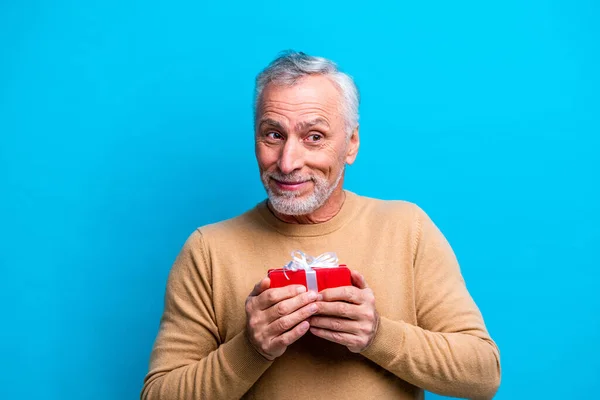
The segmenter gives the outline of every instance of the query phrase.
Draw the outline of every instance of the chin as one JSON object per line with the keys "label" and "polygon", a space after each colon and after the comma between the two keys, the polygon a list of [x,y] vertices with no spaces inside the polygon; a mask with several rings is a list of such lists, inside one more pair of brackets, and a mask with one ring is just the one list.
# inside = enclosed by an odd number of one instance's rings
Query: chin
{"label": "chin", "polygon": [[274,210],[281,214],[294,216],[310,214],[319,209],[321,205],[316,200],[313,195],[306,199],[275,195],[270,193],[269,198],[270,203]]}

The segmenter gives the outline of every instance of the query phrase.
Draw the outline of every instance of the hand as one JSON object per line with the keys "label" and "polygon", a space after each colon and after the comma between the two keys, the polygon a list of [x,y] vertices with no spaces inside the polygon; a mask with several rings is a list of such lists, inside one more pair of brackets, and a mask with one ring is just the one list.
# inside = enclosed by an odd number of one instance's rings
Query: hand
{"label": "hand", "polygon": [[246,331],[250,342],[257,351],[267,359],[271,361],[282,355],[289,346],[305,334],[309,328],[309,323],[305,320],[317,311],[317,307],[314,303],[318,295],[314,291],[306,292],[306,287],[299,285],[294,285],[278,288],[269,289],[271,279],[265,278],[256,284],[252,292],[248,297],[245,304],[247,320]]}
{"label": "hand", "polygon": [[367,285],[363,276],[356,271],[352,271],[351,278],[353,286],[349,286],[327,289],[319,293],[318,310],[317,315],[309,319],[311,333],[324,339],[344,345],[352,352],[359,353],[368,347],[375,336],[379,320],[375,305],[375,300],[373,292]]}

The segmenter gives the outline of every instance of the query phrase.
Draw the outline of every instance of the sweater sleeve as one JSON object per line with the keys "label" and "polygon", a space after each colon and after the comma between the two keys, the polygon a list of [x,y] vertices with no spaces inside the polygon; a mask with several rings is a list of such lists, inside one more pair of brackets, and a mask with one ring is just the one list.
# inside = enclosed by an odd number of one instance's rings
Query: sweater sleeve
{"label": "sweater sleeve", "polygon": [[492,398],[500,385],[500,364],[498,348],[487,332],[481,313],[468,292],[455,256],[446,239],[424,212],[417,206],[417,232],[413,255],[414,262],[415,298],[418,326],[381,317],[376,336],[371,344],[362,354],[402,379],[426,390],[446,396],[480,399]]}
{"label": "sweater sleeve", "polygon": [[244,332],[241,332],[225,343],[221,343],[212,302],[212,293],[210,271],[206,258],[201,234],[198,229],[189,237],[171,269],[167,284],[164,309],[157,337],[151,354],[149,371],[145,378],[141,396],[142,400],[165,400],[218,398],[227,399],[240,398],[272,364],[252,348]]}

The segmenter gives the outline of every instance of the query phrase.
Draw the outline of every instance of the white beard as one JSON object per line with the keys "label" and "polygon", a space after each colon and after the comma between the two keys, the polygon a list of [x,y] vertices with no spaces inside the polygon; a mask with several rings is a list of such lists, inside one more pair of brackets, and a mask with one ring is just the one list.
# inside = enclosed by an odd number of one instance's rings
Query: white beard
{"label": "white beard", "polygon": [[[270,204],[276,212],[285,215],[306,215],[314,212],[323,206],[330,197],[340,182],[345,169],[345,164],[343,164],[333,184],[330,185],[326,178],[315,176],[304,177],[294,173],[286,175],[282,174],[265,172],[261,175],[261,179],[267,192]],[[281,181],[294,182],[311,180],[314,185],[314,190],[309,194],[307,198],[299,198],[300,194],[293,191],[274,192],[269,185],[271,178]]]}

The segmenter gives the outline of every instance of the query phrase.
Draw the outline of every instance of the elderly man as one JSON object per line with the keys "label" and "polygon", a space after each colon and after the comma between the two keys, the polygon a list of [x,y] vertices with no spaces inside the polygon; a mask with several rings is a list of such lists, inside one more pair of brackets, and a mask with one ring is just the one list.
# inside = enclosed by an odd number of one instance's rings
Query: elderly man
{"label": "elderly man", "polygon": [[[423,389],[454,397],[492,398],[500,382],[499,351],[487,332],[480,312],[468,292],[455,257],[447,241],[426,214],[414,204],[401,201],[385,201],[359,196],[342,188],[345,164],[353,164],[359,148],[358,92],[351,78],[338,70],[332,61],[291,51],[274,60],[256,80],[255,125],[256,156],[268,199],[237,218],[199,228],[191,234],[173,265],[167,284],[164,310],[141,397],[148,400],[209,398],[304,399],[324,398],[329,399],[423,399]],[[266,271],[286,264],[295,248],[313,256],[332,251],[352,269],[350,286],[328,288],[318,293],[299,285],[271,288]]]}

